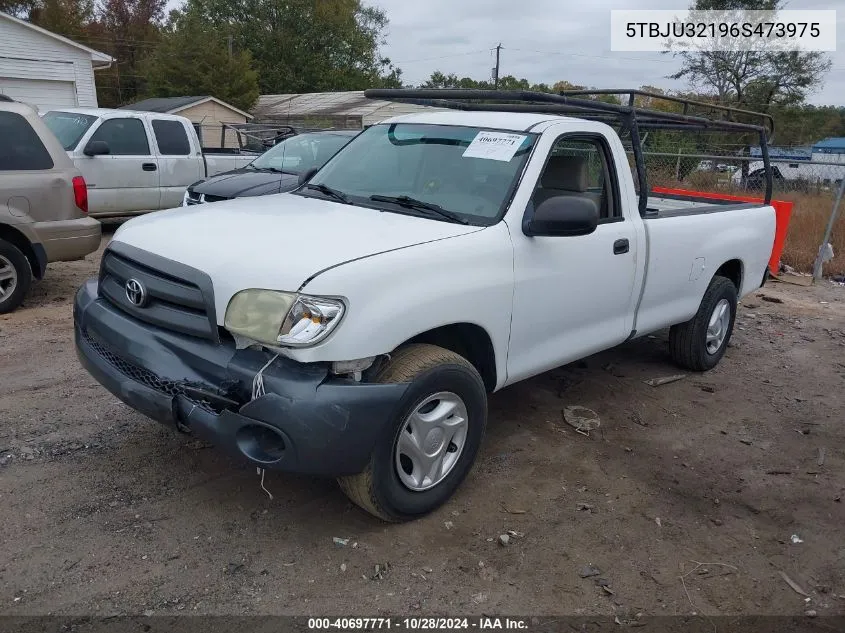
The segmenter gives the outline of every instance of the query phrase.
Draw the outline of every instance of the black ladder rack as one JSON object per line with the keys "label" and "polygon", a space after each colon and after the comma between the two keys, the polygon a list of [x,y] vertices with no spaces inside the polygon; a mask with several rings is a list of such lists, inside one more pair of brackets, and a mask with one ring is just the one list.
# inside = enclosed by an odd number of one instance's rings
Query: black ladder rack
{"label": "black ladder rack", "polygon": [[[609,123],[617,122],[630,133],[639,187],[639,212],[645,214],[649,189],[647,184],[644,159],[639,129],[752,133],[758,137],[766,175],[765,203],[770,203],[773,184],[767,143],[774,133],[774,121],[770,115],[731,107],[633,89],[580,90],[564,91],[556,94],[522,90],[411,89],[369,89],[364,92],[366,98],[467,111],[538,113],[572,116]],[[663,100],[684,105],[682,113],[668,112],[636,106],[636,97]],[[623,104],[603,102],[595,98],[610,95],[623,97]],[[696,114],[690,114],[690,110],[703,110],[720,114],[722,118],[710,118]],[[736,120],[743,118],[757,120],[753,123]]]}

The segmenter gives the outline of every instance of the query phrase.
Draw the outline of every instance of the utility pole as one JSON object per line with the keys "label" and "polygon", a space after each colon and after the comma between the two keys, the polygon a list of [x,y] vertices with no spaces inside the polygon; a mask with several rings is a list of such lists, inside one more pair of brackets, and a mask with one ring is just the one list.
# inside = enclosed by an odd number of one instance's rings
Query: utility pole
{"label": "utility pole", "polygon": [[230,59],[232,58],[233,52],[233,35],[229,34],[227,38],[228,42],[228,54]]}
{"label": "utility pole", "polygon": [[494,88],[498,89],[499,80],[500,58],[500,51],[502,46],[500,42],[496,47],[496,63],[494,71]]}

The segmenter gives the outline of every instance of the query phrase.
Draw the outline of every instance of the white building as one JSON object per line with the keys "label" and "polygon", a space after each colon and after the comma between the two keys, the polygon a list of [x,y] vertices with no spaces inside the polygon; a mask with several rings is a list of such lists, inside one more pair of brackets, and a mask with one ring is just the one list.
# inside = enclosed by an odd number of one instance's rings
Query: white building
{"label": "white building", "polygon": [[114,60],[109,56],[22,20],[0,12],[0,93],[43,110],[55,107],[98,107],[94,74],[96,69],[109,67]]}

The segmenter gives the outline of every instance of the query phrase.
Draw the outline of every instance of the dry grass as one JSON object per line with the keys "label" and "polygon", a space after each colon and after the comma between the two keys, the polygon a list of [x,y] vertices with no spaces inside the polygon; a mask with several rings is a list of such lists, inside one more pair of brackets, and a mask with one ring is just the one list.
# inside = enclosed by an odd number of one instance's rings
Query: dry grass
{"label": "dry grass", "polygon": [[[833,207],[834,197],[830,195],[812,195],[796,193],[784,193],[776,196],[777,199],[789,200],[794,202],[786,243],[782,257],[783,262],[803,272],[811,272],[820,245]],[[824,265],[824,275],[845,275],[845,210],[840,206],[839,214],[831,236],[831,241],[835,257]]]}

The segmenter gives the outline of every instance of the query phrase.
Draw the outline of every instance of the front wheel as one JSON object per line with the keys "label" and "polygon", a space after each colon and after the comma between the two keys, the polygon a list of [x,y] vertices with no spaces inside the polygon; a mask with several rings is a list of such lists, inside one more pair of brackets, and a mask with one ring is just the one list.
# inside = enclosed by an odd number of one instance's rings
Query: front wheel
{"label": "front wheel", "polygon": [[694,371],[705,371],[713,368],[721,359],[725,352],[732,334],[737,306],[737,290],[732,281],[724,277],[716,276],[710,283],[695,316],[685,323],[673,326],[670,331],[670,348],[672,356],[676,363],[685,368]]}
{"label": "front wheel", "polygon": [[477,455],[486,425],[487,407],[485,386],[477,370],[462,356],[434,345],[414,344],[399,349],[375,380],[380,383],[409,382],[409,387],[398,408],[398,413],[382,439],[377,443],[367,467],[362,473],[337,479],[340,487],[353,502],[368,512],[384,520],[396,522],[416,518],[434,510],[448,500],[467,475]]}

